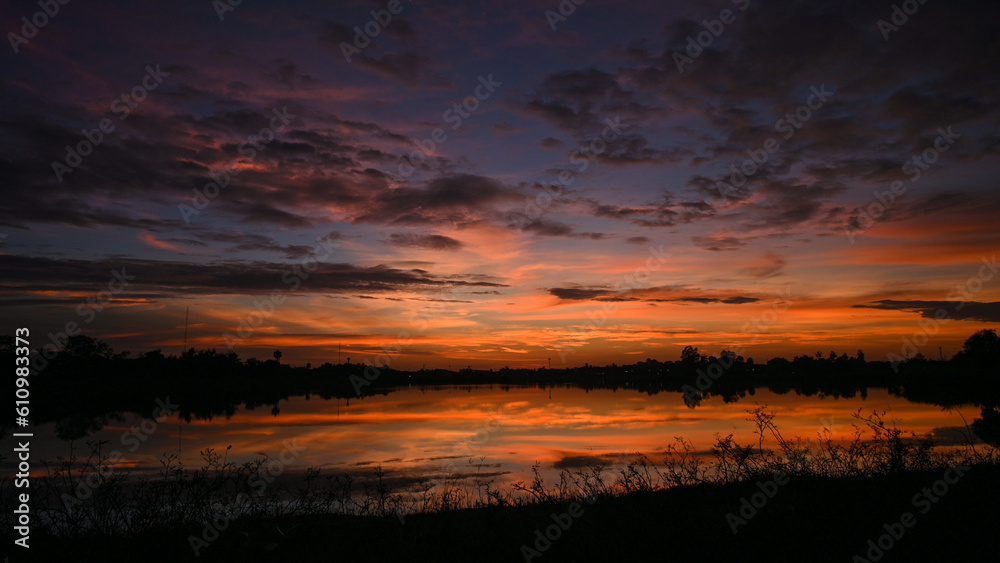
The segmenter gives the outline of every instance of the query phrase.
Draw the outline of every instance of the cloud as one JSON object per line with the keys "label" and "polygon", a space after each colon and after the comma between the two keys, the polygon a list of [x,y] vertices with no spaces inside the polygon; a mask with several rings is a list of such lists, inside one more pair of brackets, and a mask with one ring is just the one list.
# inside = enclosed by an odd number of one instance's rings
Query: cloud
{"label": "cloud", "polygon": [[392,233],[389,239],[389,243],[395,246],[402,247],[406,247],[421,248],[431,250],[438,250],[453,251],[461,249],[463,245],[460,241],[447,236],[434,234],[422,235],[407,233]]}
{"label": "cloud", "polygon": [[627,220],[636,225],[644,227],[656,227],[675,226],[677,217],[682,214],[676,209],[669,194],[665,194],[660,200],[641,205],[620,205],[603,203],[591,198],[581,200],[591,206],[591,212],[593,216],[621,220]]}
{"label": "cloud", "polygon": [[582,470],[600,465],[613,465],[622,463],[623,459],[623,455],[609,454],[582,454],[578,455],[565,455],[553,463],[554,468],[567,471]]}
{"label": "cloud", "polygon": [[281,59],[269,61],[271,68],[261,72],[261,76],[266,80],[284,86],[288,89],[293,91],[303,87],[309,87],[317,85],[319,81],[315,77],[302,73],[298,65],[287,60]]}
{"label": "cloud", "polygon": [[406,186],[388,190],[380,190],[370,199],[364,203],[364,210],[354,218],[354,222],[362,222],[403,225],[436,224],[461,226],[482,219],[491,213],[495,204],[524,198],[522,194],[491,178],[469,174],[457,174],[437,177],[429,181],[424,188]]}
{"label": "cloud", "polygon": [[132,259],[107,260],[58,259],[0,254],[0,265],[5,273],[6,292],[19,296],[24,288],[41,291],[74,291],[91,292],[107,286],[111,270],[123,270],[135,279],[131,282],[137,290],[166,295],[181,296],[189,294],[241,294],[278,289],[293,290],[287,280],[297,278],[300,282],[299,292],[333,292],[340,293],[406,291],[430,291],[453,287],[478,288],[499,288],[507,286],[491,277],[478,274],[438,276],[419,269],[401,269],[380,265],[366,267],[340,263],[319,263],[315,272],[306,275],[302,265],[257,261],[227,261],[204,264],[191,262]]}
{"label": "cloud", "polygon": [[[224,251],[231,253],[239,253],[259,251],[274,252],[282,254],[286,259],[297,259],[305,257],[313,253],[314,247],[306,245],[283,245],[271,238],[263,235],[247,233],[240,231],[226,230],[214,231],[207,229],[194,235],[203,240],[231,244]],[[321,238],[324,241],[336,241],[341,235],[335,231]],[[190,240],[185,243],[198,245],[199,241],[195,240]],[[199,244],[204,247],[204,243]]]}
{"label": "cloud", "polygon": [[624,133],[606,144],[606,148],[599,152],[586,154],[592,154],[595,159],[603,163],[619,166],[637,164],[652,164],[664,161],[669,162],[678,162],[685,156],[694,155],[689,150],[678,148],[663,150],[650,147],[650,142],[644,135],[637,133]]}
{"label": "cloud", "polygon": [[539,142],[539,146],[546,149],[553,150],[562,149],[566,144],[562,141],[553,137],[546,137]]}
{"label": "cloud", "polygon": [[574,234],[574,230],[572,226],[558,221],[540,218],[525,223],[520,226],[521,231],[539,235],[550,236],[570,236]]}
{"label": "cloud", "polygon": [[155,248],[176,252],[180,252],[182,250],[176,246],[164,241],[159,240],[150,233],[142,233],[139,237],[144,243]]}
{"label": "cloud", "polygon": [[691,239],[693,244],[704,249],[716,252],[738,250],[747,244],[745,239],[730,236],[711,235],[707,236],[695,236]]}
{"label": "cloud", "polygon": [[785,261],[769,250],[762,259],[747,267],[742,268],[741,272],[750,276],[763,279],[773,277],[779,274],[786,265]]}
{"label": "cloud", "polygon": [[520,130],[507,121],[502,121],[493,125],[493,129],[494,133],[500,136],[504,136],[512,134]]}
{"label": "cloud", "polygon": [[654,287],[631,290],[616,291],[605,287],[568,286],[548,288],[548,293],[564,301],[586,301],[590,300],[611,302],[638,301],[653,303],[673,302],[678,303],[720,304],[738,305],[759,302],[761,298],[741,295],[722,295],[685,288]]}
{"label": "cloud", "polygon": [[743,304],[759,302],[761,299],[757,298],[741,296],[740,296],[726,298],[721,300],[722,303],[729,304]]}
{"label": "cloud", "polygon": [[561,71],[550,74],[538,85],[528,101],[524,103],[523,110],[530,115],[540,118],[563,130],[574,133],[578,138],[593,137],[600,133],[604,127],[604,120],[623,113],[633,114],[644,112],[647,108],[635,100],[632,93],[625,90],[613,74],[592,67],[584,69]]}
{"label": "cloud", "polygon": [[885,310],[895,310],[919,313],[923,318],[944,318],[958,320],[969,320],[987,322],[1000,322],[1000,302],[950,301],[893,300],[892,300],[880,300],[867,304],[854,305],[853,308],[867,308]]}
{"label": "cloud", "polygon": [[404,83],[412,85],[417,83],[420,78],[426,73],[430,60],[416,50],[411,49],[398,52],[385,54],[380,56],[358,55],[356,61],[359,66],[370,69],[385,76],[396,79]]}
{"label": "cloud", "polygon": [[565,288],[549,288],[548,292],[562,300],[590,300],[595,298],[612,294],[611,290],[596,288],[588,288],[569,287]]}

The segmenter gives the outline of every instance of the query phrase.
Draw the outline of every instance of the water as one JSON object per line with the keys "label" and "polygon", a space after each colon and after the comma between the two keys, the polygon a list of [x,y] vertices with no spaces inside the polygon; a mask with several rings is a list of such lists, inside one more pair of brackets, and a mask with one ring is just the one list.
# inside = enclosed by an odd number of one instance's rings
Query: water
{"label": "water", "polygon": [[[181,421],[176,415],[159,422],[129,414],[124,422],[113,422],[91,436],[73,443],[77,454],[87,454],[86,440],[108,440],[105,451],[118,450],[122,458],[115,468],[137,471],[156,471],[164,454],[178,454],[187,468],[202,466],[201,450],[214,447],[228,461],[245,462],[263,453],[275,459],[281,472],[290,474],[308,467],[321,467],[324,474],[335,473],[370,479],[379,464],[389,478],[432,479],[458,472],[496,473],[502,482],[530,481],[532,465],[537,462],[550,478],[560,469],[577,469],[594,460],[617,461],[620,454],[642,453],[659,464],[663,450],[677,435],[688,439],[698,450],[710,447],[716,434],[733,434],[740,443],[757,443],[746,410],[763,403],[776,413],[775,422],[785,437],[816,438],[819,433],[830,432],[835,439],[853,437],[852,416],[855,412],[889,411],[886,419],[895,421],[898,427],[921,435],[931,432],[944,444],[953,443],[980,412],[972,406],[948,410],[895,397],[884,389],[870,389],[866,397],[839,398],[775,393],[763,388],[737,402],[725,403],[719,396],[707,399],[695,409],[686,407],[679,393],[646,394],[631,390],[517,387],[505,389],[495,385],[475,387],[402,388],[385,395],[347,401],[299,397],[279,403],[276,415],[271,408],[241,409],[228,419]],[[31,446],[32,474],[43,472],[42,460],[51,462],[70,454],[70,444],[55,437],[54,423],[35,428]],[[15,462],[8,452],[2,464],[11,473]],[[5,437],[3,452],[13,451],[13,438]]]}

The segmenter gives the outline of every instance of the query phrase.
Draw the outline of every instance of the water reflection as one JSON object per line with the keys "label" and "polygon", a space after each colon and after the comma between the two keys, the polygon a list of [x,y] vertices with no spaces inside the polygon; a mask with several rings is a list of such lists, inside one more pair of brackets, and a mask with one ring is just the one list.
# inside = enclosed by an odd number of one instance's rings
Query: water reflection
{"label": "water reflection", "polygon": [[757,442],[746,411],[757,403],[768,405],[784,437],[814,438],[826,430],[837,440],[853,437],[852,414],[858,411],[886,411],[899,428],[921,435],[931,432],[940,444],[956,443],[980,412],[974,405],[949,409],[907,401],[883,389],[870,389],[866,396],[839,398],[780,393],[759,388],[751,399],[729,403],[718,397],[707,397],[696,410],[686,407],[675,393],[644,394],[629,390],[484,386],[472,387],[399,388],[390,393],[346,401],[307,396],[291,398],[271,407],[241,408],[225,419],[184,421],[176,415],[160,421],[127,414],[124,421],[107,420],[99,432],[85,422],[74,426],[73,420],[37,427],[31,453],[49,462],[69,453],[71,437],[78,453],[86,440],[107,440],[106,448],[123,452],[121,466],[147,471],[158,468],[161,456],[177,453],[187,468],[201,466],[201,452],[207,448],[228,452],[228,460],[242,462],[264,453],[274,458],[291,440],[303,447],[291,468],[322,467],[324,473],[369,474],[379,463],[393,478],[428,479],[463,468],[468,472],[503,472],[505,481],[530,480],[530,467],[538,461],[549,476],[558,468],[575,468],[594,460],[614,460],[618,453],[642,453],[659,462],[663,450],[677,435],[687,438],[698,450],[710,447],[716,434],[732,434],[741,443]]}

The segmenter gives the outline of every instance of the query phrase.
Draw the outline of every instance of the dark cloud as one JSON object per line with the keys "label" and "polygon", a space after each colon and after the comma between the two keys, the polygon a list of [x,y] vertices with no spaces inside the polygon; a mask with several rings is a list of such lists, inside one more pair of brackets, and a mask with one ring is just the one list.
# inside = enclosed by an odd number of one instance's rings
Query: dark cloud
{"label": "dark cloud", "polygon": [[741,273],[757,278],[769,278],[778,275],[786,265],[786,261],[768,250],[765,254],[762,260],[750,266],[741,269]]}
{"label": "dark cloud", "polygon": [[[946,190],[941,192],[927,195],[905,192],[878,216],[877,222],[895,222],[910,221],[929,216],[948,216],[970,221],[977,221],[981,218],[994,217],[1000,212],[1000,194],[992,193],[972,193],[950,190]],[[866,228],[871,225],[872,220],[867,209],[876,201],[873,197],[870,201],[836,217],[846,230],[853,231]]]}
{"label": "dark cloud", "polygon": [[942,318],[958,320],[969,320],[987,322],[1000,322],[1000,302],[987,302],[963,301],[958,295],[954,301],[888,300],[881,300],[868,304],[854,305],[855,308],[868,308],[886,310],[895,310],[919,313],[924,318]]}
{"label": "dark cloud", "polygon": [[553,137],[546,137],[539,142],[539,146],[546,149],[553,150],[559,149],[564,147],[566,145],[562,141]]}
{"label": "dark cloud", "polygon": [[736,237],[712,235],[713,236],[696,236],[691,239],[693,244],[704,249],[717,252],[738,250],[747,244],[747,240]]}
{"label": "dark cloud", "polygon": [[743,304],[759,302],[759,298],[739,296],[725,298],[709,297],[682,297],[674,299],[658,299],[650,301],[665,302],[673,301],[680,302],[690,302],[702,304],[720,303],[727,304]]}
{"label": "dark cloud", "polygon": [[383,75],[408,84],[415,84],[426,73],[430,60],[416,50],[406,50],[399,52],[386,54],[379,56],[358,55],[356,62],[359,66],[370,69]]}
{"label": "dark cloud", "polygon": [[460,241],[447,236],[434,234],[421,235],[409,233],[392,233],[389,239],[389,243],[395,246],[421,248],[432,250],[437,250],[452,251],[461,249],[463,245]]}
{"label": "dark cloud", "polygon": [[[224,243],[230,245],[224,251],[238,253],[246,252],[261,251],[278,252],[288,259],[299,259],[310,255],[315,251],[315,246],[303,245],[284,245],[277,242],[273,238],[257,234],[250,234],[237,231],[223,231],[213,232],[207,231],[196,236],[203,241],[210,241]],[[168,239],[167,242],[179,242],[196,246],[205,246],[206,244],[198,240],[186,239]],[[325,237],[324,240],[336,240]]]}
{"label": "dark cloud", "polygon": [[688,150],[675,148],[668,150],[656,149],[650,146],[650,142],[644,135],[636,133],[625,133],[606,143],[606,149],[587,154],[592,156],[598,161],[613,165],[652,164],[660,162],[678,162],[685,156],[693,156]]}
{"label": "dark cloud", "polygon": [[[18,293],[21,289],[95,292],[107,286],[114,269],[136,277],[131,283],[135,290],[180,296],[191,294],[242,294],[280,289],[303,292],[337,292],[426,291],[439,290],[443,288],[507,287],[493,278],[472,274],[442,277],[417,269],[403,270],[382,265],[364,267],[347,264],[319,263],[314,272],[309,273],[304,269],[307,259],[291,264],[269,262],[229,261],[204,264],[188,262],[129,259],[107,260],[56,259],[24,256],[0,255],[0,266],[4,271],[4,291]],[[296,289],[287,279],[299,278],[301,287]]]}
{"label": "dark cloud", "polygon": [[603,203],[593,199],[582,200],[590,205],[592,214],[596,217],[602,217],[619,220],[627,220],[636,225],[644,227],[658,227],[675,226],[677,217],[683,214],[675,209],[670,196],[666,195],[659,201],[641,205],[619,205]]}
{"label": "dark cloud", "polygon": [[604,466],[624,463],[632,459],[624,455],[606,454],[583,454],[581,455],[572,455],[564,456],[553,463],[553,467],[557,469],[570,471],[577,470],[585,470],[599,465]]}
{"label": "dark cloud", "polygon": [[571,288],[549,288],[548,292],[562,300],[590,300],[597,297],[606,296],[612,293],[610,290],[593,288]]}
{"label": "dark cloud", "polygon": [[461,225],[481,219],[481,215],[488,214],[494,204],[524,198],[522,194],[491,178],[466,173],[434,178],[424,188],[402,187],[390,190],[381,190],[364,204],[364,209],[353,221],[390,224],[440,224]]}
{"label": "dark cloud", "polygon": [[616,291],[605,287],[588,287],[574,286],[551,288],[546,289],[550,294],[564,301],[584,301],[588,300],[612,302],[639,301],[654,303],[664,303],[668,302],[683,303],[716,304],[716,303],[738,305],[759,302],[761,298],[739,295],[724,296],[707,294],[703,295],[692,295],[693,291],[686,289],[656,287],[633,290]]}
{"label": "dark cloud", "polygon": [[734,297],[726,298],[720,302],[727,304],[742,304],[758,302],[761,300],[758,298],[739,296]]}
{"label": "dark cloud", "polygon": [[298,65],[292,62],[281,59],[270,61],[271,68],[261,72],[261,76],[266,80],[284,86],[293,91],[299,88],[315,86],[319,82],[315,77],[302,73]]}
{"label": "dark cloud", "polygon": [[543,119],[562,129],[573,133],[580,139],[597,136],[605,127],[604,121],[623,114],[632,115],[649,109],[635,100],[631,92],[626,91],[613,74],[592,67],[587,69],[562,71],[551,74],[541,82],[522,108],[529,114]]}
{"label": "dark cloud", "polygon": [[237,200],[229,203],[227,207],[238,215],[241,223],[277,225],[293,229],[310,228],[312,224],[311,220],[295,213],[281,209],[274,205],[260,201]]}
{"label": "dark cloud", "polygon": [[619,206],[604,204],[595,204],[592,209],[593,214],[597,217],[605,217],[617,219],[628,219],[640,215],[645,215],[650,213],[650,209],[642,207]]}
{"label": "dark cloud", "polygon": [[525,223],[520,226],[521,231],[539,235],[550,236],[570,236],[574,234],[574,230],[572,226],[558,221],[539,218]]}
{"label": "dark cloud", "polygon": [[493,125],[493,129],[496,134],[501,136],[508,135],[517,131],[517,129],[513,125],[506,121],[502,121]]}

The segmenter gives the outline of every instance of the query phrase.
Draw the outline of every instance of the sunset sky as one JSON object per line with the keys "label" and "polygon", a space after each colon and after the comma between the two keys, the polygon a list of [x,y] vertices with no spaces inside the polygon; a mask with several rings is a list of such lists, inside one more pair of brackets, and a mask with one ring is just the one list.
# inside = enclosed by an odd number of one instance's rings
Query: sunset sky
{"label": "sunset sky", "polygon": [[180,353],[189,309],[187,345],[267,358],[276,347],[295,366],[349,358],[405,369],[432,367],[566,366],[677,359],[686,344],[712,353],[735,348],[754,358],[863,350],[870,361],[909,351],[952,356],[971,333],[1000,324],[1000,270],[995,262],[1000,218],[1000,40],[995,3],[931,0],[923,4],[862,1],[569,2],[254,2],[70,2],[47,16],[35,1],[13,0],[0,7],[0,26],[8,40],[0,64],[0,280],[3,335],[29,326],[34,349],[71,324],[123,351]]}

